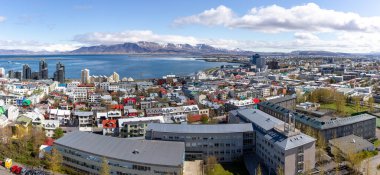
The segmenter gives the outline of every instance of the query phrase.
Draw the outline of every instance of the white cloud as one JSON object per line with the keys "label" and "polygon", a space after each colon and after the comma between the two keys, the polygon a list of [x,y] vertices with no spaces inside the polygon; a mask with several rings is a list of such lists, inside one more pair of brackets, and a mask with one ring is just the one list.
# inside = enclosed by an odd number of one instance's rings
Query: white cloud
{"label": "white cloud", "polygon": [[6,17],[2,16],[0,16],[0,22],[2,22],[6,20]]}
{"label": "white cloud", "polygon": [[296,39],[303,40],[319,40],[319,37],[311,33],[303,32],[296,32],[294,35]]}
{"label": "white cloud", "polygon": [[232,21],[235,16],[232,11],[232,10],[222,5],[215,8],[217,9],[213,8],[205,11],[199,14],[187,17],[177,19],[174,21],[174,25],[180,25],[185,24],[194,23],[211,26],[214,25],[225,25],[227,20],[228,21]]}
{"label": "white cloud", "polygon": [[232,28],[239,28],[272,33],[288,31],[328,32],[335,31],[367,32],[380,32],[380,16],[368,17],[363,17],[358,14],[349,12],[343,12],[320,8],[317,4],[309,3],[308,4],[286,8],[274,5],[258,8],[252,8],[247,14],[240,16],[236,16],[230,8],[223,6],[217,7],[219,8],[207,10],[199,14],[180,18],[174,20],[173,24],[180,25],[197,24],[211,26],[220,25]]}
{"label": "white cloud", "polygon": [[81,44],[69,44],[49,43],[44,43],[36,41],[32,41],[8,40],[0,40],[0,49],[11,50],[19,50],[38,51],[47,51],[51,52],[58,51],[70,51],[78,48],[83,45]]}

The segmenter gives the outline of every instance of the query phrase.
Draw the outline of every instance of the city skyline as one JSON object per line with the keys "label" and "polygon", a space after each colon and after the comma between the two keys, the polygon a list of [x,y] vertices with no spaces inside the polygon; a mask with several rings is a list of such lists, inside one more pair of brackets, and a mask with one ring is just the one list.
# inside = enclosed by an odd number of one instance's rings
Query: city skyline
{"label": "city skyline", "polygon": [[107,45],[128,42],[149,41],[163,43],[169,43],[208,44],[215,47],[230,49],[240,49],[254,51],[274,51],[287,52],[295,50],[322,50],[340,52],[359,53],[380,52],[380,14],[376,9],[376,1],[371,0],[364,3],[351,0],[333,2],[325,0],[288,2],[280,1],[212,1],[197,3],[168,1],[158,2],[150,2],[146,1],[132,2],[114,1],[110,2],[94,1],[76,1],[54,2],[40,0],[38,1],[4,1],[0,3],[0,49],[21,49],[35,51],[70,51],[83,46],[100,45]]}

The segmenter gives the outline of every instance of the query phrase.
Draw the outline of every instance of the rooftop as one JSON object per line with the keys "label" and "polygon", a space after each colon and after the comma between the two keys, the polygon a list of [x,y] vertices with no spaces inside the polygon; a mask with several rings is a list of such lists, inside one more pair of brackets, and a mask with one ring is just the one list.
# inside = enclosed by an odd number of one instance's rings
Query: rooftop
{"label": "rooftop", "polygon": [[69,147],[81,151],[104,157],[116,159],[124,161],[141,163],[157,165],[176,166],[182,165],[184,160],[184,154],[185,148],[184,143],[180,142],[170,142],[150,140],[133,140],[122,138],[118,138],[77,131],[78,132],[72,132],[67,134],[63,137],[55,141],[54,144]]}
{"label": "rooftop", "polygon": [[252,124],[248,123],[240,124],[216,124],[212,125],[194,124],[169,124],[155,123],[152,123],[148,124],[147,130],[152,130],[158,132],[180,133],[231,133],[250,132],[254,131],[253,130]]}
{"label": "rooftop", "polygon": [[286,114],[290,113],[294,115],[296,119],[296,121],[306,124],[315,128],[324,129],[334,128],[337,127],[351,124],[355,123],[372,119],[375,119],[375,117],[369,114],[362,114],[354,116],[342,118],[338,118],[331,120],[327,121],[323,119],[316,117],[314,117],[299,113],[292,111],[281,106],[267,101],[268,102],[263,102],[259,103],[259,105],[270,109],[274,111],[276,111],[280,113]]}
{"label": "rooftop", "polygon": [[296,129],[285,132],[284,126],[285,122],[282,121],[268,114],[267,114],[260,110],[256,109],[244,109],[240,110],[236,110],[239,117],[241,117],[257,126],[265,130],[264,135],[265,138],[285,150],[291,149],[296,147],[310,143],[315,141],[314,138],[302,133]]}
{"label": "rooftop", "polygon": [[374,149],[373,144],[366,140],[358,136],[354,135],[349,135],[347,136],[346,136],[329,140],[329,144],[330,144],[340,149],[343,153],[348,154],[354,153],[369,149]]}
{"label": "rooftop", "polygon": [[259,126],[265,130],[269,130],[273,128],[277,125],[283,124],[284,122],[264,112],[260,110],[254,109],[243,109],[241,110],[237,110],[237,113],[239,116],[244,118],[250,122],[255,124]]}

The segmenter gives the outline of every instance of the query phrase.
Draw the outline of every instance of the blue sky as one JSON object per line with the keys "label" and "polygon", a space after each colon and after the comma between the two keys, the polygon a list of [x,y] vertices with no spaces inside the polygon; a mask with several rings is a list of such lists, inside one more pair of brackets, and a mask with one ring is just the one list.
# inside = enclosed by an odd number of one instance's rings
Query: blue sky
{"label": "blue sky", "polygon": [[180,1],[176,0],[149,1],[141,0],[137,1],[71,0],[58,1],[38,0],[1,0],[0,5],[0,49],[17,49],[59,51],[71,50],[82,46],[102,44],[113,44],[125,42],[134,42],[140,40],[164,43],[170,42],[177,43],[186,42],[192,44],[204,43],[223,48],[233,49],[237,48],[256,51],[326,50],[352,52],[380,52],[380,3],[376,0],[361,1],[353,0],[321,0],[317,1],[285,0],[276,1],[272,0],[228,0],[222,1],[210,0],[206,1],[202,0]]}

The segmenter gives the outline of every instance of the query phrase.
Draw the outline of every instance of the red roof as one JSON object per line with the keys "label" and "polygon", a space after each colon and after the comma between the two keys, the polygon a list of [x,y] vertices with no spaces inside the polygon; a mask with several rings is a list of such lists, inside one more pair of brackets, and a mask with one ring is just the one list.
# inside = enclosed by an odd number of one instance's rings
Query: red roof
{"label": "red roof", "polygon": [[196,122],[201,120],[201,115],[195,114],[197,115],[192,115],[187,117],[188,121],[191,122]]}
{"label": "red roof", "polygon": [[52,146],[54,142],[54,139],[50,138],[46,138],[43,145],[45,145]]}
{"label": "red roof", "polygon": [[115,109],[123,109],[125,107],[123,105],[119,104],[115,105],[113,105],[112,108]]}
{"label": "red roof", "polygon": [[103,120],[102,122],[103,128],[116,128],[116,120]]}

